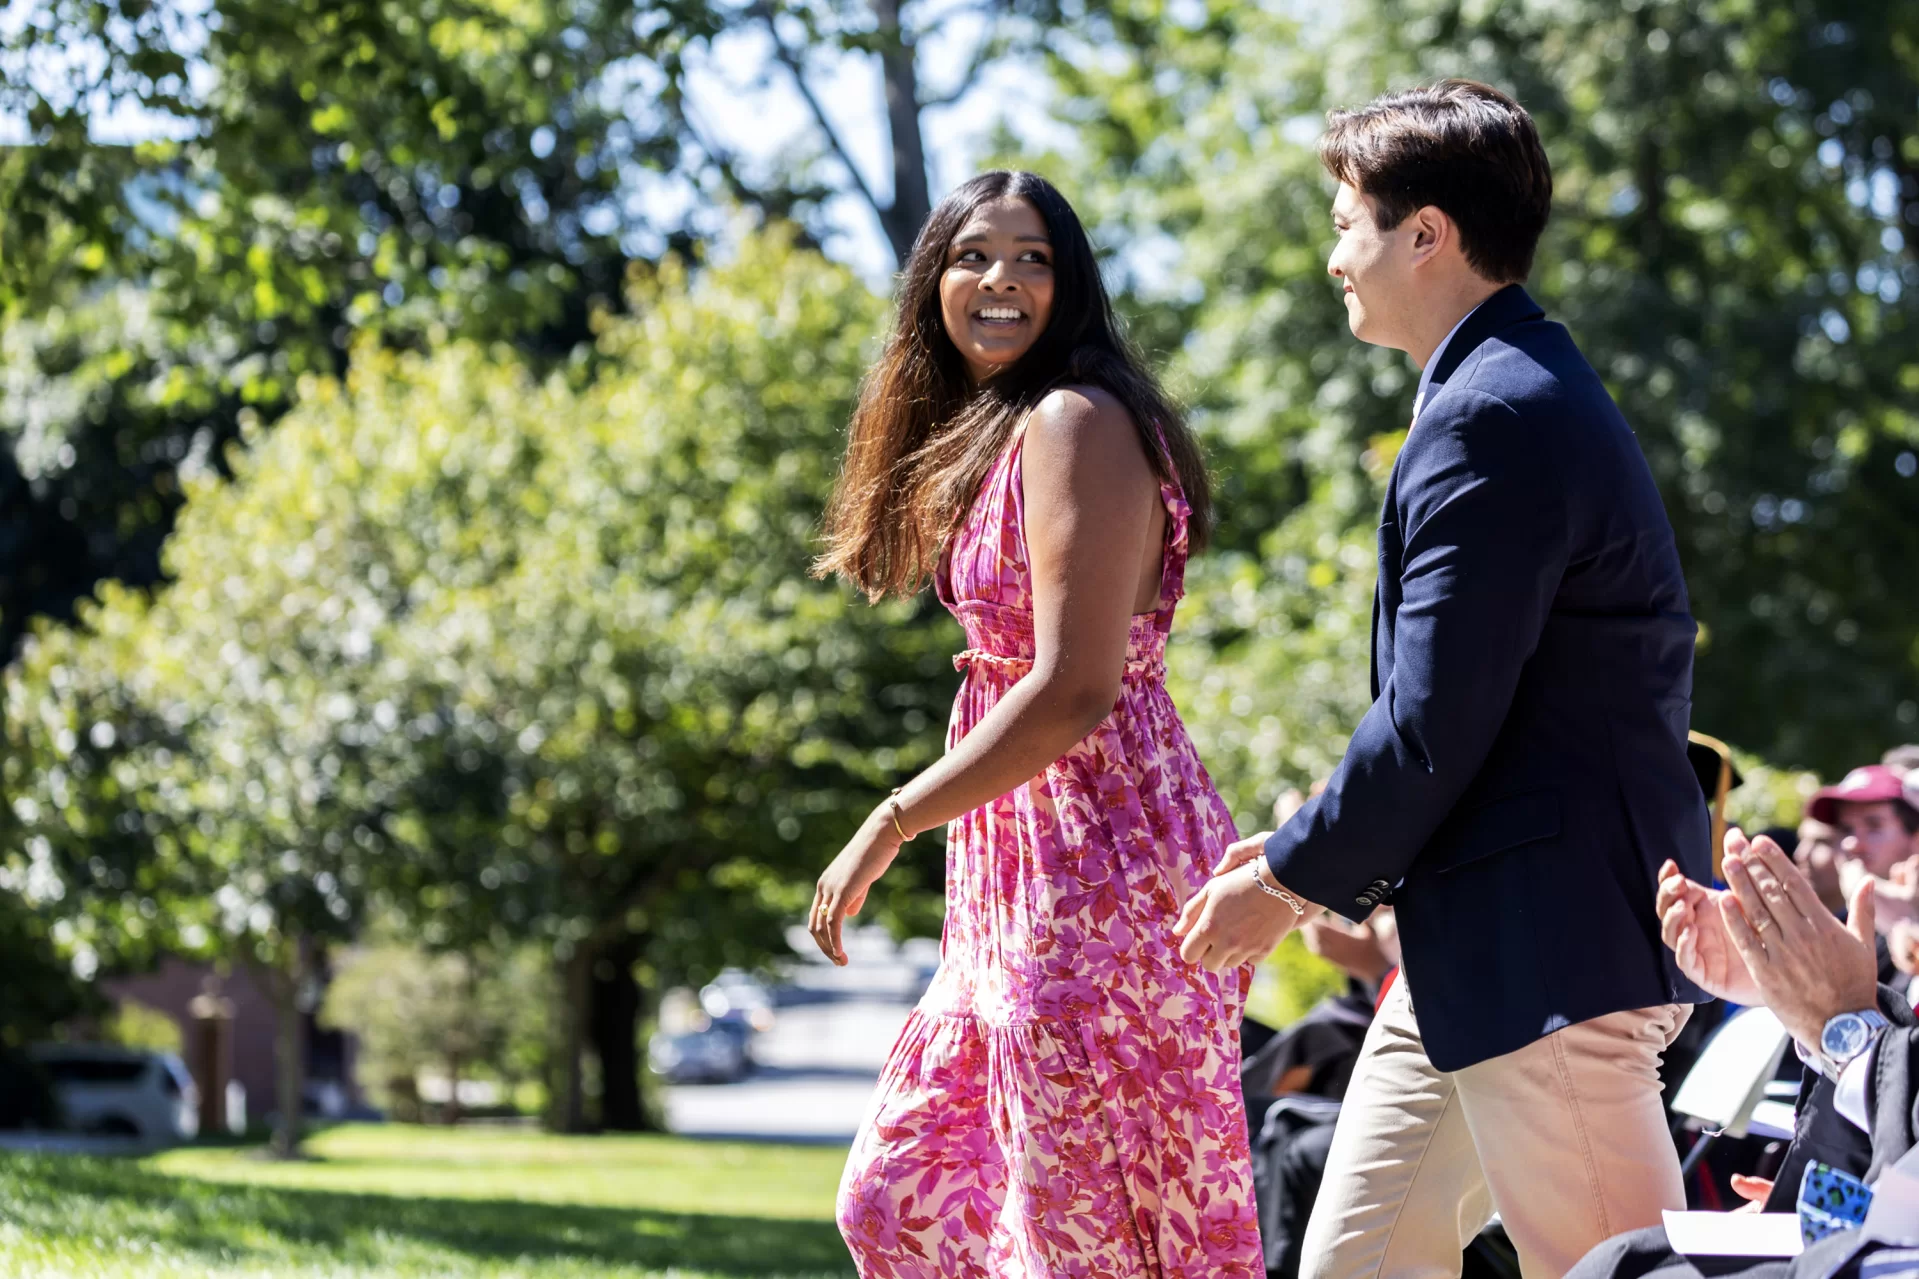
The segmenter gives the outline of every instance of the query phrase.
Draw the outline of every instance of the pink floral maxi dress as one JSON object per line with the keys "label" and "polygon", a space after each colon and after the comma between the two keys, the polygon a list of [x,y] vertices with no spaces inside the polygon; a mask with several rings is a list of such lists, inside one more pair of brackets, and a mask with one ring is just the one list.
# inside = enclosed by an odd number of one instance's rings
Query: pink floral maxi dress
{"label": "pink floral maxi dress", "polygon": [[[838,1221],[863,1279],[1091,1279],[1264,1279],[1239,1069],[1239,1024],[1250,970],[1213,975],[1181,959],[1171,929],[1184,902],[1203,885],[1235,831],[1164,688],[1163,649],[1183,583],[1190,511],[1177,486],[1160,485],[1169,516],[1160,609],[1133,618],[1121,693],[1110,715],[1073,749],[1025,785],[958,819],[951,828],[941,970],[895,1043],[839,1187]],[[1022,494],[1022,428],[989,473],[937,577],[938,596],[964,626],[969,646],[955,661],[966,673],[948,730],[950,750],[1031,667],[1035,643]]]}

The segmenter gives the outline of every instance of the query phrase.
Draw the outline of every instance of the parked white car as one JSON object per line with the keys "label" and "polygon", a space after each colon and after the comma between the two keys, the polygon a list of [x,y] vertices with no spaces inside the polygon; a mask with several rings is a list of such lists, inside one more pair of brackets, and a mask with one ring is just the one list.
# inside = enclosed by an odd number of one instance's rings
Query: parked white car
{"label": "parked white car", "polygon": [[199,1097],[189,1072],[178,1056],[97,1044],[47,1044],[34,1048],[31,1055],[50,1078],[71,1129],[91,1134],[133,1138],[152,1145],[189,1140],[197,1135]]}

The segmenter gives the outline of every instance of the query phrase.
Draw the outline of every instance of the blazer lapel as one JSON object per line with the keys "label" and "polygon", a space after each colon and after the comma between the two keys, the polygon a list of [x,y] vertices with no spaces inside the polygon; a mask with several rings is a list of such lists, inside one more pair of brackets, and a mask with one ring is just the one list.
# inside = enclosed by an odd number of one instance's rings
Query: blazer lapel
{"label": "blazer lapel", "polygon": [[[1428,404],[1469,354],[1489,338],[1510,326],[1544,317],[1543,309],[1518,284],[1510,284],[1487,298],[1468,316],[1422,373],[1417,404]],[[1381,518],[1377,581],[1374,596],[1371,635],[1371,694],[1375,702],[1392,670],[1394,642],[1392,610],[1397,608],[1398,594],[1396,586],[1403,556],[1399,538],[1396,497],[1398,466],[1397,460],[1389,477]],[[1389,577],[1395,585],[1390,606],[1385,599]]]}
{"label": "blazer lapel", "polygon": [[1544,311],[1519,284],[1510,284],[1487,298],[1476,308],[1422,372],[1417,403],[1426,405],[1473,350],[1500,331],[1517,323],[1543,318]]}

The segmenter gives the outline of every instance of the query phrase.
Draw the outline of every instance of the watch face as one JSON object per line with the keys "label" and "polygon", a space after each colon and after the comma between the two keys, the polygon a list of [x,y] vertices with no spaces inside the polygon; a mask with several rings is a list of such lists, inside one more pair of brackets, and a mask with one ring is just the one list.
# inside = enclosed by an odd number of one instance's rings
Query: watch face
{"label": "watch face", "polygon": [[1827,1023],[1821,1037],[1821,1048],[1828,1057],[1840,1061],[1846,1061],[1859,1054],[1864,1048],[1870,1037],[1870,1028],[1864,1018],[1855,1013],[1837,1015]]}

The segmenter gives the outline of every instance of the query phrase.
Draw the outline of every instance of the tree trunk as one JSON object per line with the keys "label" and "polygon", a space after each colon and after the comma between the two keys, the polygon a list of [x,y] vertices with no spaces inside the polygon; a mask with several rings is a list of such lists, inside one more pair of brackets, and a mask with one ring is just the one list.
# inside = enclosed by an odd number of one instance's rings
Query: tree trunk
{"label": "tree trunk", "polygon": [[272,998],[276,1017],[275,1060],[277,1114],[270,1149],[276,1159],[299,1158],[306,1068],[306,1040],[305,1011],[301,1006],[301,995],[311,970],[311,944],[306,938],[296,938],[288,949],[286,968],[263,973],[263,983]]}
{"label": "tree trunk", "polygon": [[589,1131],[584,1092],[583,1056],[587,1045],[587,1031],[594,949],[581,942],[569,958],[560,963],[560,972],[563,1000],[548,1109],[548,1126],[557,1131],[575,1134]]}
{"label": "tree trunk", "polygon": [[592,972],[591,1033],[600,1064],[602,1084],[600,1126],[608,1131],[631,1132],[651,1131],[657,1128],[644,1105],[637,1038],[641,1007],[641,991],[633,973],[645,939],[629,934],[602,947]]}
{"label": "tree trunk", "polygon": [[902,268],[910,256],[918,231],[930,213],[931,205],[921,124],[915,48],[900,25],[900,0],[875,0],[875,13],[881,37],[880,53],[893,165],[893,191],[890,206],[879,211],[882,225]]}

